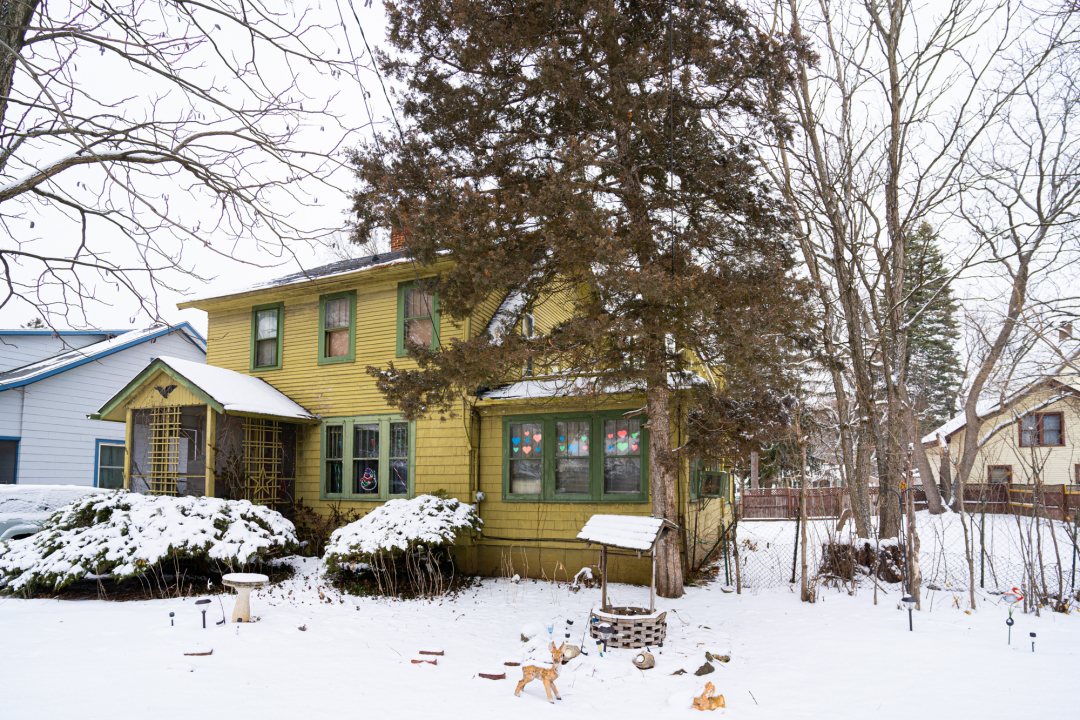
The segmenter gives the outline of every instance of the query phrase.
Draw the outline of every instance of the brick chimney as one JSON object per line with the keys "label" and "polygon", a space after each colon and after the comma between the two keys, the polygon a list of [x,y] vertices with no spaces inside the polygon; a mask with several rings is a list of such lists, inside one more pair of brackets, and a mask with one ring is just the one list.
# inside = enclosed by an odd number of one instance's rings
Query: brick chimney
{"label": "brick chimney", "polygon": [[404,230],[397,228],[391,228],[390,247],[391,252],[406,251],[406,234]]}

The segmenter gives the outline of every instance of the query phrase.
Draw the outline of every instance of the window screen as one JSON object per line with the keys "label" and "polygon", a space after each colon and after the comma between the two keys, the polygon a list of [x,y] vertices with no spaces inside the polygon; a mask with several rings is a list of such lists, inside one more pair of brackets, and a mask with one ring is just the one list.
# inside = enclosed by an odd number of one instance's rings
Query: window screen
{"label": "window screen", "polygon": [[343,490],[343,442],[344,428],[340,425],[328,425],[325,434],[326,445],[324,449],[326,485],[326,492],[332,494],[341,494]]}
{"label": "window screen", "polygon": [[636,419],[629,420],[610,420],[605,422],[603,443],[604,447],[604,492],[610,494],[636,494],[641,492],[641,436],[640,421]]}
{"label": "window screen", "polygon": [[510,492],[516,494],[539,494],[541,490],[541,477],[542,465],[541,454],[542,432],[540,423],[512,423],[509,427],[509,456]]}
{"label": "window screen", "polygon": [[403,495],[408,493],[408,464],[409,446],[408,423],[402,422],[390,423],[390,495]]}
{"label": "window screen", "polygon": [[557,443],[556,447],[555,494],[587,494],[589,490],[590,462],[589,455],[589,421],[575,421],[573,422],[556,422]]}
{"label": "window screen", "polygon": [[324,314],[325,350],[325,357],[346,357],[349,353],[350,308],[351,298],[340,298],[326,301]]}
{"label": "window screen", "polygon": [[269,367],[277,364],[278,329],[278,309],[271,309],[256,312],[256,367]]}
{"label": "window screen", "polygon": [[411,288],[404,291],[404,337],[406,342],[430,348],[433,344],[433,324],[432,320],[433,302],[433,295],[417,288]]}
{"label": "window screen", "polygon": [[379,449],[380,436],[378,424],[356,424],[354,428],[353,463],[353,494],[379,494]]}

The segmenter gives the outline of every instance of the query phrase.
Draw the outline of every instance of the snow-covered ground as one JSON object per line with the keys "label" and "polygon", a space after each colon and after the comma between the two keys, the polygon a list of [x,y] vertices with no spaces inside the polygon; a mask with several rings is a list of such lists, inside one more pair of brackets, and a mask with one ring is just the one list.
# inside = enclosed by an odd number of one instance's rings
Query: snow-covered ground
{"label": "snow-covered ground", "polygon": [[[657,601],[668,612],[669,638],[653,669],[640,672],[630,664],[634,651],[611,651],[601,660],[595,648],[563,667],[557,686],[564,700],[550,707],[539,680],[529,684],[518,699],[512,693],[522,670],[501,663],[529,654],[519,635],[524,626],[554,623],[554,638],[561,642],[567,618],[574,620],[573,643],[578,643],[591,606],[600,601],[598,588],[569,593],[564,585],[489,579],[455,599],[430,602],[344,597],[322,584],[315,560],[296,560],[299,571],[293,580],[252,595],[253,624],[222,627],[218,598],[212,598],[204,631],[194,598],[140,602],[118,602],[0,599],[0,643],[6,652],[0,678],[0,717],[81,718],[455,718],[500,717],[644,718],[697,716],[689,702],[710,680],[727,700],[725,715],[750,718],[1051,718],[1075,716],[1077,703],[1068,672],[1080,658],[1080,617],[1045,612],[1041,618],[1017,614],[1010,647],[1006,642],[1007,607],[992,596],[982,596],[980,610],[970,615],[954,606],[954,593],[926,592],[926,610],[915,614],[915,632],[908,632],[907,613],[897,608],[898,588],[890,586],[877,607],[866,589],[853,597],[826,589],[816,605],[803,604],[786,588],[727,594],[718,585],[690,588],[683,599]],[[614,604],[646,604],[648,589],[618,585],[610,587]],[[707,651],[732,657],[706,677],[694,677]],[[422,649],[444,649],[436,666],[410,663]],[[477,673],[506,671],[506,680],[484,680]],[[1031,651],[1029,632],[1037,632],[1035,652]],[[210,656],[183,655],[213,648]]]}

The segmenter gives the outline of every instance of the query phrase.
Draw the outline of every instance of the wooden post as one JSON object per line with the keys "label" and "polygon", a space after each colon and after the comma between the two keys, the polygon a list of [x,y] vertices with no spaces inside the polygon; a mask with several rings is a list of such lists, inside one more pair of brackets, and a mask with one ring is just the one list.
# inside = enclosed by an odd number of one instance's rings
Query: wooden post
{"label": "wooden post", "polygon": [[601,545],[600,556],[602,591],[602,611],[607,612],[607,550],[606,546]]}
{"label": "wooden post", "polygon": [[650,614],[655,613],[655,588],[656,552],[656,546],[654,541],[651,551],[651,571],[650,594]]}
{"label": "wooden post", "polygon": [[751,466],[750,471],[751,489],[755,490],[759,489],[759,455],[757,451],[751,451]]}
{"label": "wooden post", "polygon": [[125,431],[125,449],[124,472],[124,482],[123,486],[125,490],[130,490],[131,486],[131,474],[132,456],[134,448],[133,443],[134,432],[133,431],[133,411],[130,407],[126,410]]}
{"label": "wooden post", "polygon": [[215,497],[215,480],[216,458],[214,447],[216,443],[216,414],[214,410],[211,406],[207,405],[206,436],[205,461],[206,462],[204,495],[207,497]]}

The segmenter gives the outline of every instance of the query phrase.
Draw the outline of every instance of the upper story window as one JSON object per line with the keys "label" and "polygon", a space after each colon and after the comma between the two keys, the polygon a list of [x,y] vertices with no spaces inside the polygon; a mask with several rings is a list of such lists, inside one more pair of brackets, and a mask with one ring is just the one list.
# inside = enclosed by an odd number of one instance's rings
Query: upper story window
{"label": "upper story window", "polygon": [[411,343],[436,350],[439,344],[439,319],[437,295],[423,288],[414,282],[399,285],[397,335],[397,357],[404,357],[407,353],[407,344]]}
{"label": "upper story window", "polygon": [[1054,413],[1035,413],[1027,415],[1021,418],[1020,427],[1020,447],[1051,446],[1064,446],[1064,425],[1062,412]]}
{"label": "upper story window", "polygon": [[282,302],[273,304],[256,306],[252,310],[252,330],[251,334],[250,367],[251,371],[280,369],[281,365],[283,344],[283,323],[284,307]]}
{"label": "upper story window", "polygon": [[504,500],[602,501],[623,502],[648,500],[648,472],[646,431],[640,418],[623,419],[621,410],[603,413],[530,416],[503,418]]}
{"label": "upper story window", "polygon": [[324,296],[320,297],[320,316],[319,363],[352,362],[354,359],[355,337],[356,295],[354,290]]}

